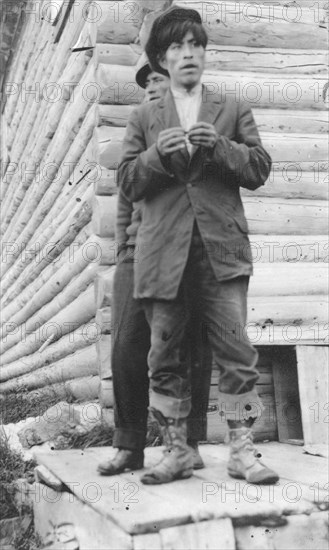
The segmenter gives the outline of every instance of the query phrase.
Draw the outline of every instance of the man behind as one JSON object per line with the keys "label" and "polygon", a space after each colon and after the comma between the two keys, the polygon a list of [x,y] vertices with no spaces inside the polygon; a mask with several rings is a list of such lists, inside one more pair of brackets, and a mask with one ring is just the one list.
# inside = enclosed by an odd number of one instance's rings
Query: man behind
{"label": "man behind", "polygon": [[[150,347],[150,332],[143,308],[139,301],[133,298],[133,269],[135,257],[135,242],[137,231],[142,219],[142,203],[133,204],[119,192],[116,229],[116,239],[118,243],[118,263],[114,279],[112,311],[112,365],[115,419],[115,428],[113,446],[118,448],[116,456],[99,464],[98,471],[104,475],[115,475],[127,469],[138,469],[143,467],[144,455],[143,451],[146,443],[149,394],[149,384],[147,358]],[[190,326],[188,338],[189,353],[187,359],[191,367],[192,407],[188,422],[188,443],[192,450],[194,470],[205,467],[198,449],[198,441],[207,439],[207,410],[211,370],[211,353],[208,345],[204,345],[199,336],[200,332],[197,327],[197,313],[194,311],[194,318]],[[170,84],[169,76],[160,72],[153,72],[144,54],[140,60],[135,78],[138,85],[145,90],[145,102],[158,100],[164,95]]]}
{"label": "man behind", "polygon": [[265,182],[270,172],[271,159],[262,146],[250,109],[242,103],[210,93],[200,84],[204,68],[207,37],[198,11],[174,7],[165,12],[154,21],[146,48],[152,69],[169,71],[171,88],[162,100],[142,106],[133,112],[128,122],[119,174],[122,192],[131,202],[144,199],[142,223],[137,237],[138,259],[135,265],[135,297],[141,298],[151,331],[151,350],[149,356],[151,375],[150,406],[159,423],[166,431],[166,450],[161,461],[143,475],[142,483],[157,484],[191,476],[193,472],[191,454],[186,443],[186,420],[191,406],[186,365],[181,361],[180,350],[191,304],[198,303],[216,363],[220,371],[219,390],[219,409],[228,422],[230,442],[230,456],[228,468],[230,475],[254,483],[274,483],[279,477],[257,458],[252,440],[251,426],[263,409],[255,387],[259,375],[256,368],[258,354],[242,332],[246,322],[248,284],[252,269],[248,229],[239,192],[240,185],[254,190]]}

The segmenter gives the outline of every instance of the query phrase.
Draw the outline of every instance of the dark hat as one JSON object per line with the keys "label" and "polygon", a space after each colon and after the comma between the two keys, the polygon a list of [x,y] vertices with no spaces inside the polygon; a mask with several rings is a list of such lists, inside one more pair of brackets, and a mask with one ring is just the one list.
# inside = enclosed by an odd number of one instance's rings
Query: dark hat
{"label": "dark hat", "polygon": [[168,73],[158,64],[158,56],[160,52],[160,49],[158,40],[160,31],[168,25],[176,21],[184,22],[188,20],[202,25],[202,19],[198,11],[193,9],[177,7],[171,7],[154,20],[150,33],[149,38],[145,46],[145,50],[151,65],[155,71],[168,75]]}
{"label": "dark hat", "polygon": [[135,75],[135,79],[137,84],[142,88],[145,89],[146,85],[146,80],[148,76],[152,71],[152,69],[146,57],[147,56],[142,55],[140,61],[137,66],[137,71]]}
{"label": "dark hat", "polygon": [[[153,70],[149,62],[145,53],[143,53],[140,58],[137,64],[136,69],[135,79],[137,84],[142,88],[145,89],[146,87],[146,80],[149,75]],[[168,72],[161,68],[158,72],[166,76],[169,76]]]}

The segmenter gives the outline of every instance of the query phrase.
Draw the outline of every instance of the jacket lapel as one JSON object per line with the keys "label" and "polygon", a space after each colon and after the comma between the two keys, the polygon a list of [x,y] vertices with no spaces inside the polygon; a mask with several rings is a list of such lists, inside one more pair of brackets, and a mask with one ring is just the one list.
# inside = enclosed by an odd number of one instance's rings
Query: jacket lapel
{"label": "jacket lapel", "polygon": [[[197,122],[203,121],[214,125],[218,117],[223,108],[223,103],[218,96],[213,94],[209,96],[205,85],[202,85],[202,100],[201,105],[197,119]],[[200,148],[201,147],[195,147],[194,145],[191,154],[191,159]]]}

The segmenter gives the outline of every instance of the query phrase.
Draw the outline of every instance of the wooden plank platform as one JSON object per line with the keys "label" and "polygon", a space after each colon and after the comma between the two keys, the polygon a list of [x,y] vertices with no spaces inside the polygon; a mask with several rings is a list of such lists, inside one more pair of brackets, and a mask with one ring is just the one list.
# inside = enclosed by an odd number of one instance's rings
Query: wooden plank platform
{"label": "wooden plank platform", "polygon": [[[47,452],[39,451],[35,455],[38,463],[46,467],[61,480],[67,488],[67,492],[57,494],[48,487],[40,485],[39,492],[44,498],[35,498],[35,519],[36,529],[44,539],[54,534],[54,525],[73,525],[80,550],[94,548],[153,548],[174,549],[178,548],[259,549],[260,541],[264,541],[264,548],[284,548],[284,540],[289,540],[289,548],[310,548],[310,537],[305,537],[306,545],[292,546],[293,533],[297,532],[300,517],[304,526],[309,522],[316,548],[325,548],[328,541],[325,536],[328,504],[328,460],[323,457],[307,455],[300,446],[271,442],[256,445],[267,464],[278,471],[281,480],[274,486],[258,486],[230,478],[225,470],[229,450],[226,445],[201,445],[201,452],[207,468],[195,472],[192,478],[158,486],[144,486],[139,480],[142,471],[125,473],[118,476],[104,477],[97,474],[97,464],[115,453],[113,448],[95,448]],[[156,463],[161,456],[162,447],[146,448],[146,467]],[[275,528],[275,539],[271,540],[271,546],[265,546],[265,526]],[[255,528],[255,540],[250,536]],[[249,542],[243,543],[245,536]],[[289,527],[291,521],[292,535]]]}

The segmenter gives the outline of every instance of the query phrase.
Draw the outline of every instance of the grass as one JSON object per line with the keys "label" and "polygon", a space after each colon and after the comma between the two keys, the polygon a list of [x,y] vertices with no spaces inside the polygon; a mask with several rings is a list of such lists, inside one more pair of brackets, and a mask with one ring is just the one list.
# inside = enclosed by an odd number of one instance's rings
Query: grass
{"label": "grass", "polygon": [[10,448],[7,437],[2,433],[0,431],[0,483],[1,487],[0,498],[0,514],[1,520],[18,516],[22,511],[18,509],[14,499],[15,487],[15,481],[19,478],[29,478],[35,465],[34,461],[24,461],[20,453]]}
{"label": "grass", "polygon": [[[55,392],[44,395],[33,392],[28,393],[27,389],[22,391],[14,391],[11,393],[2,395],[0,403],[1,408],[0,417],[0,424],[18,423],[20,421],[25,420],[29,417],[34,417],[43,415],[50,407],[58,403],[59,399]],[[69,403],[68,399],[65,400]]]}

